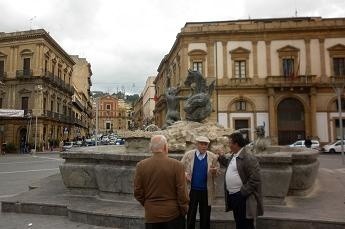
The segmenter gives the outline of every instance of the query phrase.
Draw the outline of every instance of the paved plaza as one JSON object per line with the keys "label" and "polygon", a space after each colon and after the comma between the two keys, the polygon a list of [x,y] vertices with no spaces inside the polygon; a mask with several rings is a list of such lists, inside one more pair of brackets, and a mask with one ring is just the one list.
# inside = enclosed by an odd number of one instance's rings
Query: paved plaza
{"label": "paved plaza", "polygon": [[[65,206],[69,205],[69,209],[73,210],[74,220],[82,220],[89,211],[88,219],[90,223],[98,223],[102,218],[104,222],[110,217],[121,219],[124,214],[128,216],[122,220],[129,223],[120,228],[139,228],[130,224],[129,220],[135,219],[141,223],[143,218],[143,209],[136,203],[125,202],[115,203],[104,202],[91,199],[87,201],[77,198],[71,199],[66,197],[65,190],[59,175],[52,175],[57,173],[59,164],[63,162],[55,152],[50,154],[24,155],[12,155],[0,157],[0,180],[2,184],[0,190],[0,200],[4,203],[10,203],[4,207],[15,206],[14,202],[38,204],[34,206],[27,206],[26,210],[22,205],[24,212],[30,210],[34,213],[38,209],[44,209],[44,203],[56,207],[48,209],[45,213],[58,213]],[[319,155],[320,167],[317,181],[314,189],[307,197],[286,197],[286,206],[273,206],[265,208],[265,214],[258,222],[257,228],[345,228],[345,169],[341,164],[341,155]],[[72,221],[66,216],[45,215],[1,212],[0,217],[0,228],[33,228],[37,229],[50,228],[64,229],[81,228],[106,228]],[[212,213],[213,228],[233,228],[232,214],[223,212],[223,206],[214,206]],[[41,187],[28,192],[24,192],[28,185],[35,187]],[[98,218],[90,214],[91,210],[98,213]],[[50,176],[38,182],[39,178]]]}

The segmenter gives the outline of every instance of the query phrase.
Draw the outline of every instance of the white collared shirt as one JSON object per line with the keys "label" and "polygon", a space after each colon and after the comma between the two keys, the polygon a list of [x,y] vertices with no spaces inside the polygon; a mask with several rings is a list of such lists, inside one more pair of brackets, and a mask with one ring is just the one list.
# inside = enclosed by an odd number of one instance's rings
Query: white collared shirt
{"label": "white collared shirt", "polygon": [[196,155],[200,161],[201,160],[204,159],[206,155],[206,152],[202,154],[202,152],[201,154],[199,150],[196,150]]}
{"label": "white collared shirt", "polygon": [[236,159],[239,155],[243,149],[242,147],[237,153],[233,155],[232,159],[229,164],[227,170],[225,177],[226,183],[226,187],[230,194],[238,192],[241,188],[243,184],[238,172],[237,168],[237,164]]}

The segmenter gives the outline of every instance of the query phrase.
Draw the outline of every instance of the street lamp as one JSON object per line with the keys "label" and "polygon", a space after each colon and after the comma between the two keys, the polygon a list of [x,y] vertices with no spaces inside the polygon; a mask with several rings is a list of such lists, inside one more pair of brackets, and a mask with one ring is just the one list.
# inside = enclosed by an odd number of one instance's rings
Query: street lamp
{"label": "street lamp", "polygon": [[344,152],[344,137],[343,128],[342,115],[341,96],[342,95],[345,83],[344,78],[342,77],[333,77],[332,82],[332,86],[337,96],[338,111],[339,117],[340,138],[341,140],[341,150],[342,162],[343,166],[345,165]]}

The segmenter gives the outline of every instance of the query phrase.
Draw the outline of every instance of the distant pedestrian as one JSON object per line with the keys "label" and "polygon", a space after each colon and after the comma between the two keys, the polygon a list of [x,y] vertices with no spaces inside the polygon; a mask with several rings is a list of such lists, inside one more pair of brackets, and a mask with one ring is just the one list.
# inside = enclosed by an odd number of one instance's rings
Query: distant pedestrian
{"label": "distant pedestrian", "polygon": [[215,178],[217,176],[220,166],[218,162],[218,156],[215,154],[207,150],[210,142],[208,138],[203,136],[200,136],[196,138],[197,143],[196,144],[197,148],[189,151],[185,153],[182,159],[182,163],[184,164],[186,174],[186,178],[190,189],[189,195],[190,199],[189,207],[187,217],[187,229],[195,229],[196,216],[199,205],[200,225],[201,229],[210,229],[210,223],[211,205],[213,204],[215,197],[215,187],[216,183]]}
{"label": "distant pedestrian", "polygon": [[229,158],[224,156],[224,152],[219,152],[219,162],[224,166],[226,166],[226,170],[224,180],[225,201],[226,211],[233,211],[233,215],[236,223],[236,229],[254,229],[257,216],[263,215],[263,207],[261,187],[260,169],[258,161],[255,156],[247,152],[245,147],[246,143],[241,133],[236,132],[229,135],[229,146],[232,154]]}
{"label": "distant pedestrian", "polygon": [[304,142],[305,147],[307,148],[311,148],[312,144],[312,142],[309,136],[307,136]]}
{"label": "distant pedestrian", "polygon": [[150,158],[144,159],[137,164],[134,180],[134,195],[135,197],[145,209],[145,229],[185,229],[185,218],[188,208],[188,196],[186,186],[184,168],[182,163],[177,160],[168,157],[168,146],[166,138],[162,135],[156,135],[151,138],[150,149],[153,154]]}

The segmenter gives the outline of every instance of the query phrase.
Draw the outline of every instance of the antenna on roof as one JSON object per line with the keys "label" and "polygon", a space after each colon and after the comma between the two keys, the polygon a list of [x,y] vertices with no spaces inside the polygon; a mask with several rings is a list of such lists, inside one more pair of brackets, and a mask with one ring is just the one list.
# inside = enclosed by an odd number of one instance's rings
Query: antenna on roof
{"label": "antenna on roof", "polygon": [[32,30],[32,24],[33,20],[37,17],[35,16],[29,19],[30,25],[30,30]]}

